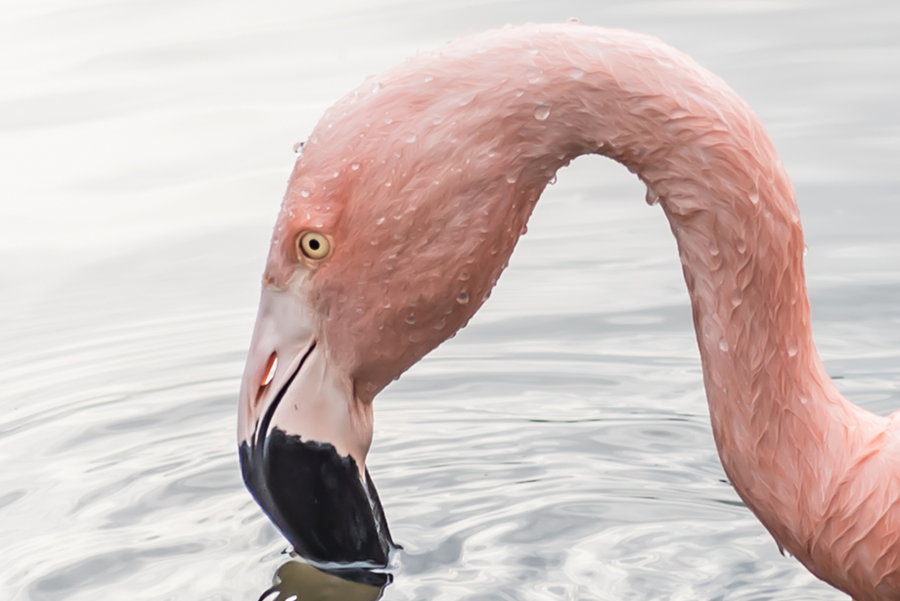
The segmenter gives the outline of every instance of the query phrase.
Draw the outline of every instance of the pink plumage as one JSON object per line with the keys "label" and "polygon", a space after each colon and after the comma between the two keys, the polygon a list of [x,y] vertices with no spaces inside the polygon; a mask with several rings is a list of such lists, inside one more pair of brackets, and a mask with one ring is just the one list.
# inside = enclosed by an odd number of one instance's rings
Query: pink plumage
{"label": "pink plumage", "polygon": [[[311,135],[295,167],[277,224],[264,278],[264,295],[290,295],[310,333],[286,349],[256,333],[241,395],[240,441],[260,441],[259,418],[268,411],[299,439],[325,441],[354,460],[364,481],[375,394],[469,321],[500,276],[540,194],[558,169],[581,154],[598,153],[621,162],[648,186],[648,199],[660,203],[676,238],[690,296],[714,435],[724,469],[742,499],[782,546],[819,577],[862,601],[900,598],[900,477],[896,419],[872,415],[847,402],[832,384],[813,346],[803,267],[803,237],[792,185],[759,118],[722,80],[655,38],[572,23],[503,29],[456,41],[371,79],[329,109]],[[297,236],[312,231],[327,236],[331,252],[321,261],[298,254]],[[297,349],[314,349],[325,376],[307,375]],[[263,367],[274,353],[281,359],[271,388],[260,386]],[[273,406],[276,389],[286,398],[305,391],[294,412]],[[329,381],[330,398],[303,409],[321,379]],[[267,319],[291,320],[290,312],[261,310],[257,332],[267,331]]]}

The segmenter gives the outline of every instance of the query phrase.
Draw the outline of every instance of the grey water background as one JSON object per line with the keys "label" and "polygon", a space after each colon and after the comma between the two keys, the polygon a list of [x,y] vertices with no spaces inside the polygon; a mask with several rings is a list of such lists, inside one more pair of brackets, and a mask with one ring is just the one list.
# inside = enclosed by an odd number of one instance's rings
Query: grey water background
{"label": "grey water background", "polygon": [[[827,368],[850,399],[883,415],[900,407],[900,235],[900,111],[900,3],[881,1],[466,1],[435,3],[389,0],[327,2],[166,0],[5,0],[0,15],[0,545],[0,599],[257,599],[286,560],[286,543],[259,511],[240,481],[235,443],[236,397],[270,231],[293,160],[292,145],[304,139],[326,107],[370,76],[456,37],[503,25],[579,18],[586,23],[654,33],[723,77],[760,113],[796,185],[808,245],[807,270],[816,339]],[[412,369],[378,398],[370,467],[398,543],[385,600],[846,599],[783,556],[725,481],[711,437],[689,307],[671,235],[659,208],[645,206],[639,183],[614,163],[591,157],[576,161],[543,196],[504,278],[470,326]]]}

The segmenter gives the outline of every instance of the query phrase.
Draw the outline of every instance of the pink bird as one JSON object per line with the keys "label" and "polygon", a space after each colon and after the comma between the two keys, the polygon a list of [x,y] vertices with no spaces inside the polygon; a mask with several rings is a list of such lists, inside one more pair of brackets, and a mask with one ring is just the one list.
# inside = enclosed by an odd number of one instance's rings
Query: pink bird
{"label": "pink bird", "polygon": [[860,601],[900,599],[900,443],[896,416],[876,417],[845,400],[832,383],[813,346],[803,264],[804,241],[792,184],[758,116],[719,78],[653,37],[568,23],[503,29],[456,41],[367,81],[328,110],[313,132],[295,166],[275,229],[263,279],[262,299],[241,389],[238,433],[244,479],[258,502],[301,554],[315,562],[363,562],[385,566],[392,541],[380,502],[365,466],[373,430],[373,400],[384,387],[469,321],[501,274],[538,198],[557,170],[581,154],[598,153],[622,163],[647,186],[647,201],[660,204],[675,235],[692,306],[713,432],[724,470],[739,495],[779,544],[817,576]]}

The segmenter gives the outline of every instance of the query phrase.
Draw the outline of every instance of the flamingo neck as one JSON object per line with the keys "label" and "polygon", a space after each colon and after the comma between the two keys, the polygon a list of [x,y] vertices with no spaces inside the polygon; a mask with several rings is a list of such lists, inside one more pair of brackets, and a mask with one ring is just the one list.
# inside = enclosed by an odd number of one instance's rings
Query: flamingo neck
{"label": "flamingo neck", "polygon": [[[780,159],[756,114],[723,81],[704,70],[688,57],[652,39],[619,32],[605,32],[606,38],[581,40],[567,30],[554,49],[552,36],[543,35],[520,81],[512,70],[506,87],[522,91],[507,107],[509,128],[501,130],[506,143],[515,147],[505,168],[512,190],[495,202],[504,202],[514,228],[525,222],[536,199],[556,170],[580,154],[599,153],[622,163],[648,186],[648,201],[662,205],[675,236],[692,305],[714,435],[722,463],[737,492],[782,545],[802,559],[832,490],[857,448],[864,446],[877,428],[876,419],[846,402],[827,376],[812,339],[803,265],[804,243],[794,192]],[[859,435],[846,455],[847,429]],[[541,85],[529,85],[532,76],[541,78]]]}

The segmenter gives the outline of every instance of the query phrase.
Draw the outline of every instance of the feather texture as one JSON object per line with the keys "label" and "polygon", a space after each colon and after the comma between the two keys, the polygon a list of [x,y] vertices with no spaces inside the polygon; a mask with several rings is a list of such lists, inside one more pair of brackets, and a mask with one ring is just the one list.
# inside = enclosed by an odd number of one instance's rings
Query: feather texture
{"label": "feather texture", "polygon": [[780,159],[758,116],[719,78],[653,37],[570,24],[505,29],[459,40],[371,79],[329,109],[310,137],[294,170],[275,232],[265,277],[268,286],[287,288],[298,267],[294,241],[297,232],[313,229],[334,237],[334,254],[304,280],[303,287],[318,317],[318,335],[331,367],[353,381],[357,397],[367,403],[393,379],[468,322],[500,276],[539,196],[556,171],[580,154],[599,153],[622,163],[648,186],[648,201],[660,203],[675,236],[691,301],[713,431],[724,469],[742,499],[780,544],[815,574],[861,601],[900,598],[900,463],[896,416],[882,419],[846,402],[829,379],[813,345],[803,266],[804,243],[794,191]]}

